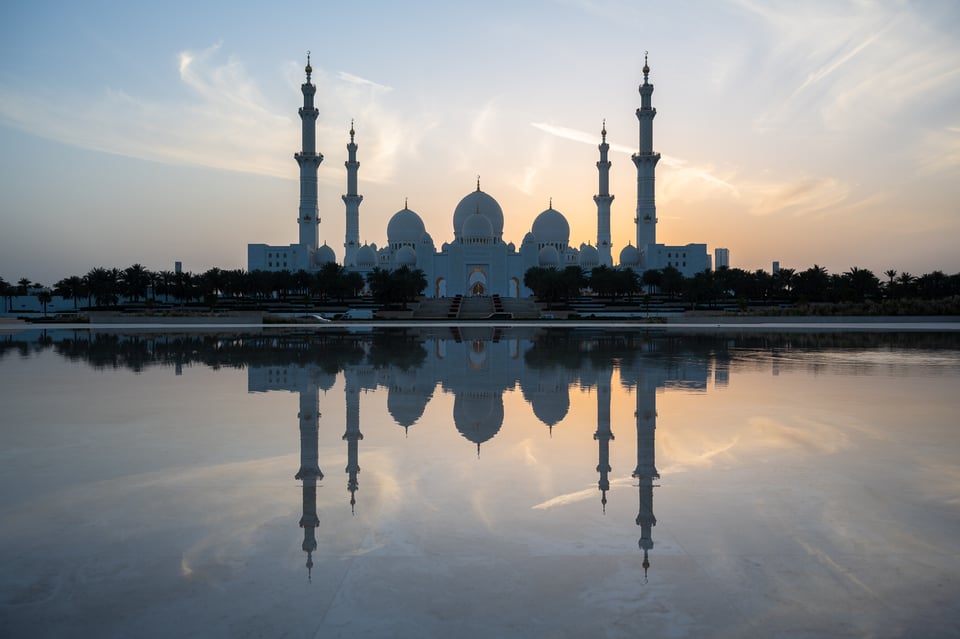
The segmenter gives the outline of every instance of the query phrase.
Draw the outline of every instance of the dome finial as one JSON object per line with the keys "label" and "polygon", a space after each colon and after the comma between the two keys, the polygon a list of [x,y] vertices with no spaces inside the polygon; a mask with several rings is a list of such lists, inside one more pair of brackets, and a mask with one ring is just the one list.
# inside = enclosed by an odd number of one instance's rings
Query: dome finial
{"label": "dome finial", "polygon": [[311,53],[308,49],[307,54],[307,63],[305,69],[306,77],[309,82],[312,72],[312,67],[310,61]]}
{"label": "dome finial", "polygon": [[552,197],[550,197],[549,200],[549,209],[552,210]]}
{"label": "dome finial", "polygon": [[480,187],[480,176],[478,173],[477,178],[477,187],[476,189],[478,193],[481,190]]}
{"label": "dome finial", "polygon": [[405,197],[404,210],[408,210],[408,199],[409,198]]}

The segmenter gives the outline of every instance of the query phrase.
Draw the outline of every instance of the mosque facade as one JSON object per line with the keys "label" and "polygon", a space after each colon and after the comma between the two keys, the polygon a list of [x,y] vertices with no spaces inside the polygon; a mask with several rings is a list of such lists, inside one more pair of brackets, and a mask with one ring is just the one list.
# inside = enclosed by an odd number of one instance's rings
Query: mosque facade
{"label": "mosque facade", "polygon": [[[619,262],[614,265],[610,218],[613,195],[609,193],[609,159],[605,125],[602,129],[598,163],[598,194],[593,197],[597,207],[597,242],[570,246],[570,226],[565,216],[551,205],[537,216],[519,246],[503,239],[504,212],[495,198],[481,190],[478,177],[476,189],[462,198],[453,211],[454,238],[437,248],[420,215],[406,205],[388,220],[386,245],[359,242],[359,217],[363,196],[358,193],[359,165],[354,126],[350,126],[346,163],[347,191],[342,197],[346,215],[343,267],[365,276],[376,268],[391,270],[405,267],[423,270],[428,283],[422,294],[428,297],[476,296],[527,297],[533,293],[523,285],[524,273],[533,266],[562,269],[574,265],[588,272],[598,266],[633,269],[636,273],[672,266],[688,277],[712,267],[706,244],[666,245],[656,243],[655,167],[661,155],[653,150],[653,120],[657,111],[652,105],[653,85],[648,82],[650,69],[645,59],[642,84],[639,88],[642,103],[636,112],[639,123],[639,150],[632,157],[637,172],[636,243],[629,243],[619,252]],[[319,111],[314,105],[316,87],[311,81],[312,68],[308,57],[305,82],[301,86],[303,105],[299,110],[302,126],[302,150],[294,155],[300,170],[299,243],[286,246],[248,244],[248,271],[315,271],[338,259],[331,246],[319,243],[319,210],[317,172],[324,156],[316,150],[316,122]]]}

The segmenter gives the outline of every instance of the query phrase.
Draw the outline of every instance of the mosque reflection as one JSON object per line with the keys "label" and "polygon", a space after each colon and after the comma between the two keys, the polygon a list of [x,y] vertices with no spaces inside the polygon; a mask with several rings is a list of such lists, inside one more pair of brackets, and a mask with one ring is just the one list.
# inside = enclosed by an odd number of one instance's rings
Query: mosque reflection
{"label": "mosque reflection", "polygon": [[[682,357],[677,356],[681,342],[638,334],[583,333],[491,329],[478,328],[387,334],[356,343],[357,350],[341,367],[345,399],[346,485],[352,512],[356,507],[359,487],[361,427],[360,394],[386,388],[388,412],[396,424],[407,430],[418,422],[437,389],[454,397],[452,421],[459,433],[474,446],[479,457],[483,444],[495,437],[504,425],[504,393],[518,387],[538,420],[550,430],[568,414],[571,388],[590,389],[596,400],[596,446],[599,502],[605,513],[610,487],[610,447],[615,438],[611,417],[611,386],[615,367],[619,372],[620,383],[629,388],[635,400],[634,423],[628,427],[636,436],[636,465],[632,473],[638,489],[639,506],[636,518],[645,574],[650,565],[649,554],[654,547],[652,528],[657,524],[653,506],[654,483],[659,477],[655,458],[656,392],[672,385],[705,392],[711,374],[719,385],[725,384],[727,368],[711,348],[698,358],[685,349]],[[335,387],[336,372],[313,363],[251,364],[248,373],[249,392],[290,391],[299,393],[300,467],[294,477],[302,482],[303,508],[301,522],[308,577],[313,566],[312,554],[317,548],[317,484],[324,476],[318,464],[319,397]]]}
{"label": "mosque reflection", "polygon": [[[569,414],[571,390],[589,390],[596,403],[594,438],[599,508],[605,512],[611,485],[611,445],[631,442],[635,435],[636,465],[631,473],[638,496],[636,523],[645,574],[654,548],[654,489],[659,476],[656,460],[657,393],[675,387],[696,393],[727,385],[731,369],[768,367],[772,374],[789,367],[823,367],[825,359],[782,355],[819,349],[896,348],[921,349],[960,348],[956,334],[871,333],[683,334],[641,330],[569,330],[538,328],[438,327],[427,329],[401,329],[364,332],[265,330],[249,333],[104,332],[80,330],[45,331],[27,335],[0,335],[0,359],[12,353],[24,357],[50,350],[72,361],[83,361],[97,369],[127,369],[140,372],[151,366],[167,366],[179,373],[189,366],[246,369],[249,393],[284,391],[299,394],[300,465],[294,476],[302,485],[302,546],[310,579],[320,523],[317,491],[324,476],[319,463],[320,401],[333,402],[329,393],[343,375],[346,498],[353,513],[359,504],[362,430],[360,395],[368,391],[387,392],[386,410],[413,443],[421,436],[416,427],[437,392],[453,397],[451,423],[469,444],[463,451],[472,458],[505,427],[504,393],[518,389],[536,417],[549,431]],[[611,423],[612,386],[615,377],[635,401],[632,423]],[[428,428],[445,427],[433,421]],[[857,361],[857,367],[874,365]]]}

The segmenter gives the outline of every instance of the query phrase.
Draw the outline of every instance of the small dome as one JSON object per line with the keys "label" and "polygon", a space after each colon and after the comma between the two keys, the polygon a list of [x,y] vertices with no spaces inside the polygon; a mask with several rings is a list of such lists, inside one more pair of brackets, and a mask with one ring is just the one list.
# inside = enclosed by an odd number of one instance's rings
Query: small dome
{"label": "small dome", "polygon": [[461,229],[461,239],[466,240],[493,240],[495,236],[490,220],[485,216],[477,212],[473,212],[465,221]]}
{"label": "small dome", "polygon": [[568,222],[562,214],[551,207],[539,214],[533,223],[531,231],[536,238],[536,241],[541,244],[560,244],[565,245],[568,243],[570,230]]}
{"label": "small dome", "polygon": [[453,223],[455,239],[461,237],[463,225],[474,213],[479,213],[489,220],[493,232],[493,236],[496,240],[502,237],[504,218],[502,210],[496,199],[478,189],[465,196],[455,208]]}
{"label": "small dome", "polygon": [[387,230],[388,244],[392,245],[397,244],[412,244],[417,242],[425,232],[425,227],[423,221],[417,213],[406,207],[393,215],[388,223]]}
{"label": "small dome", "polygon": [[326,392],[332,389],[336,381],[336,375],[323,371],[312,373],[311,380],[312,383],[317,385],[318,388]]}
{"label": "small dome", "polygon": [[599,254],[597,248],[591,245],[581,245],[579,256],[579,262],[580,266],[591,267],[599,264]]}
{"label": "small dome", "polygon": [[564,384],[557,387],[554,392],[546,394],[537,394],[531,401],[533,412],[539,421],[550,427],[554,426],[565,418],[568,412],[570,404],[568,387]]}
{"label": "small dome", "polygon": [[427,245],[433,247],[433,241],[432,237],[429,233],[425,232],[421,235],[419,242],[423,245]]}
{"label": "small dome", "polygon": [[316,264],[321,265],[336,262],[336,257],[332,248],[325,244],[318,248],[314,257]]}
{"label": "small dome", "polygon": [[453,414],[455,426],[462,436],[474,443],[479,444],[489,440],[498,433],[502,425],[504,417],[504,409],[502,396],[493,394],[477,393],[478,394],[464,393],[455,395]]}
{"label": "small dome", "polygon": [[423,415],[426,405],[432,397],[432,393],[422,392],[409,392],[397,391],[392,388],[388,391],[387,400],[387,409],[389,414],[398,425],[407,428],[415,424]]}
{"label": "small dome", "polygon": [[539,267],[555,267],[559,266],[559,254],[555,247],[548,245],[540,249],[538,256]]}
{"label": "small dome", "polygon": [[522,244],[531,244],[536,242],[536,238],[532,232],[527,232],[522,240]]}
{"label": "small dome", "polygon": [[357,264],[363,266],[373,266],[376,261],[376,255],[373,247],[369,245],[364,245],[358,249],[356,256]]}
{"label": "small dome", "polygon": [[404,246],[396,251],[394,258],[397,266],[408,266],[412,267],[416,265],[417,259],[415,251],[410,246]]}
{"label": "small dome", "polygon": [[639,264],[640,256],[638,249],[629,244],[620,252],[619,261],[621,266],[635,266]]}

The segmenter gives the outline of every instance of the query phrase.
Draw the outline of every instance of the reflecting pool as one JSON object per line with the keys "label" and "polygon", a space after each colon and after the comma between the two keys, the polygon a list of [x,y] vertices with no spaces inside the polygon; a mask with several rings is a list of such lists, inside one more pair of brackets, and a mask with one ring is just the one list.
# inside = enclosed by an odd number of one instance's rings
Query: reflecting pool
{"label": "reflecting pool", "polygon": [[960,615],[960,332],[769,332],[519,328],[437,327],[403,329],[268,329],[187,333],[170,330],[47,330],[0,334],[0,635],[14,637],[532,637],[959,636]]}

